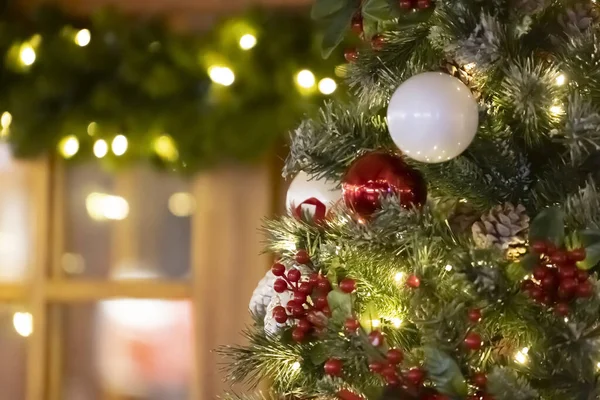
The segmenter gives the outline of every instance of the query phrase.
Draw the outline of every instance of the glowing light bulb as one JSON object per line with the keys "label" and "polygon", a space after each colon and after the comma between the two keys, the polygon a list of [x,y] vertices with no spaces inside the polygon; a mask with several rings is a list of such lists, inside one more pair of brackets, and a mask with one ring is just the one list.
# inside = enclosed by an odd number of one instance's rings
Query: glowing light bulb
{"label": "glowing light bulb", "polygon": [[402,282],[404,277],[404,273],[402,272],[397,272],[394,276],[394,280],[398,283]]}
{"label": "glowing light bulb", "polygon": [[395,328],[399,328],[403,322],[402,319],[398,318],[392,318],[391,321],[393,325]]}
{"label": "glowing light bulb", "polygon": [[239,44],[240,48],[244,50],[248,50],[256,46],[257,42],[257,38],[254,35],[250,34],[244,34],[240,39]]}
{"label": "glowing light bulb", "polygon": [[445,270],[449,272],[452,271],[453,267],[453,266],[448,264],[448,265],[445,266]]}
{"label": "glowing light bulb", "polygon": [[20,335],[24,337],[29,337],[33,332],[33,318],[31,314],[27,312],[16,312],[13,317],[13,325],[16,332]]}
{"label": "glowing light bulb", "polygon": [[566,82],[566,76],[564,74],[560,74],[556,79],[556,84],[559,86],[561,86],[565,84]]}
{"label": "glowing light bulb", "polygon": [[319,81],[318,88],[321,93],[325,95],[329,95],[333,93],[337,89],[337,85],[335,81],[333,79],[329,78],[324,78]]}
{"label": "glowing light bulb", "polygon": [[559,115],[564,113],[564,108],[560,105],[552,105],[554,106],[550,107],[550,111],[552,114]]}
{"label": "glowing light bulb", "polygon": [[29,66],[33,64],[35,62],[36,58],[36,53],[33,47],[29,44],[23,44],[21,47],[19,56],[21,61],[25,66]]}
{"label": "glowing light bulb", "polygon": [[234,83],[235,79],[235,74],[230,68],[221,66],[211,66],[208,71],[210,79],[214,82],[221,85],[225,86],[229,86]]}
{"label": "glowing light bulb", "polygon": [[61,154],[66,158],[70,158],[76,154],[79,149],[79,143],[78,139],[73,134],[62,139],[59,144],[59,149]]}
{"label": "glowing light bulb", "polygon": [[193,196],[189,193],[179,192],[181,193],[174,193],[169,199],[168,203],[168,207],[171,213],[176,216],[181,217],[186,217],[192,215],[195,210],[196,202]]}
{"label": "glowing light bulb", "polygon": [[123,220],[128,216],[129,210],[129,206],[127,201],[123,197],[105,194],[103,193],[92,193],[86,197],[86,209],[89,215],[92,219],[100,221],[103,220]]}
{"label": "glowing light bulb", "polygon": [[377,319],[373,319],[372,321],[371,319],[371,326],[374,328],[376,328],[380,326],[381,324],[381,320]]}
{"label": "glowing light bulb", "polygon": [[515,361],[521,364],[523,364],[527,363],[529,358],[528,357],[529,348],[527,347],[525,347],[519,351],[515,354]]}
{"label": "glowing light bulb", "polygon": [[102,139],[98,139],[95,143],[93,147],[93,151],[95,156],[98,158],[102,158],[107,155],[108,149],[108,145],[106,141]]}
{"label": "glowing light bulb", "polygon": [[9,112],[5,112],[1,115],[0,120],[0,124],[3,129],[8,129],[12,122],[12,116]]}
{"label": "glowing light bulb", "polygon": [[157,138],[154,144],[154,149],[157,154],[162,158],[171,161],[176,161],[179,155],[175,144],[172,138],[168,135],[163,135]]}
{"label": "glowing light bulb", "polygon": [[301,365],[300,362],[297,361],[293,363],[291,367],[292,371],[296,371],[300,369]]}
{"label": "glowing light bulb", "polygon": [[597,369],[599,369],[600,371],[600,363],[599,361],[596,365]]}
{"label": "glowing light bulb", "polygon": [[91,39],[91,34],[89,30],[87,29],[83,29],[79,31],[78,31],[75,37],[75,43],[80,46],[82,47],[86,46],[90,43]]}
{"label": "glowing light bulb", "polygon": [[127,150],[128,146],[128,142],[127,138],[123,135],[117,135],[113,140],[111,146],[113,152],[116,156],[120,156],[124,154]]}
{"label": "glowing light bulb", "polygon": [[302,70],[297,74],[296,79],[297,84],[302,88],[308,89],[312,88],[315,84],[316,80],[314,75],[311,71],[307,70]]}

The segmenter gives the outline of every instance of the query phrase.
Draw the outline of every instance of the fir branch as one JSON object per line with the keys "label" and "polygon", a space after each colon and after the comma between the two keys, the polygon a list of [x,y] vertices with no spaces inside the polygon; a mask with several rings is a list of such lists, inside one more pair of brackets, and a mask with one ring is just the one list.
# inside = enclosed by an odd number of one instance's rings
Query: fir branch
{"label": "fir branch", "polygon": [[489,393],[493,395],[496,400],[534,400],[539,397],[538,393],[532,389],[524,378],[518,376],[515,371],[505,367],[495,367],[488,376],[488,387]]}
{"label": "fir branch", "polygon": [[588,181],[584,188],[568,196],[565,202],[565,221],[567,226],[573,230],[582,229],[600,229],[600,194],[597,190],[594,181]]}

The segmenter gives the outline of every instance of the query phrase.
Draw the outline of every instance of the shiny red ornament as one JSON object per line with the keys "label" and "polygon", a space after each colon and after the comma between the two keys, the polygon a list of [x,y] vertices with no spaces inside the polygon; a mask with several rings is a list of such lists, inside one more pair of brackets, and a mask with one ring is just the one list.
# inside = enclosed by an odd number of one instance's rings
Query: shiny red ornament
{"label": "shiny red ornament", "polygon": [[472,379],[471,378],[473,385],[481,389],[484,388],[487,384],[487,377],[484,373],[480,372],[476,372],[478,373],[473,374]]}
{"label": "shiny red ornament", "polygon": [[407,279],[406,283],[408,287],[415,289],[420,287],[420,279],[415,275],[410,275]]}
{"label": "shiny red ornament", "polygon": [[414,206],[421,206],[425,203],[427,196],[426,184],[420,172],[408,166],[400,156],[383,151],[375,151],[366,154],[354,161],[347,171],[342,183],[344,200],[347,206],[363,218],[368,218],[381,207],[381,195],[397,195],[401,205],[406,208]]}
{"label": "shiny red ornament", "polygon": [[468,349],[475,351],[481,349],[482,345],[482,339],[480,335],[474,332],[470,332],[466,337],[464,341],[465,344]]}
{"label": "shiny red ornament", "polygon": [[474,323],[476,323],[480,322],[482,317],[481,310],[477,308],[476,308],[469,310],[468,315],[469,320]]}
{"label": "shiny red ornament", "polygon": [[347,277],[340,282],[339,286],[342,291],[343,292],[348,294],[353,292],[356,288],[356,281]]}
{"label": "shiny red ornament", "polygon": [[306,250],[301,249],[300,251],[299,249],[295,256],[295,260],[300,264],[307,264],[310,262],[310,258]]}
{"label": "shiny red ornament", "polygon": [[383,334],[379,331],[376,330],[371,332],[368,334],[369,341],[374,347],[378,347],[382,345],[383,345],[384,341]]}
{"label": "shiny red ornament", "polygon": [[431,0],[418,0],[417,3],[417,8],[422,10],[425,9],[426,9],[432,6]]}
{"label": "shiny red ornament", "polygon": [[286,281],[280,278],[276,280],[273,285],[274,290],[278,293],[282,293],[287,290],[288,286]]}
{"label": "shiny red ornament", "polygon": [[272,267],[271,270],[274,276],[279,276],[279,277],[284,275],[286,270],[285,266],[283,264],[279,263],[275,263]]}
{"label": "shiny red ornament", "polygon": [[420,386],[423,384],[425,377],[425,373],[422,369],[418,368],[411,368],[406,374],[406,379],[411,383],[416,386]]}
{"label": "shiny red ornament", "polygon": [[340,376],[342,373],[343,364],[341,360],[333,358],[330,359],[325,362],[324,367],[324,371],[327,375],[334,376]]}
{"label": "shiny red ornament", "polygon": [[404,356],[402,351],[398,349],[391,349],[387,351],[386,357],[389,362],[394,365],[400,364],[403,360]]}
{"label": "shiny red ornament", "polygon": [[344,54],[344,58],[345,58],[347,62],[352,63],[357,61],[358,59],[358,51],[354,48],[350,49],[345,50]]}

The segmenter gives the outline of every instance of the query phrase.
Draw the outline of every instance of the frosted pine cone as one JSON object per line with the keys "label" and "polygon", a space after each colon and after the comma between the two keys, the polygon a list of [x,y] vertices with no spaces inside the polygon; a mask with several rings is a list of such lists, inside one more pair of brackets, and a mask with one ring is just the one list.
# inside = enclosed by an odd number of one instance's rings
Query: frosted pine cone
{"label": "frosted pine cone", "polygon": [[588,4],[579,3],[568,9],[566,15],[561,16],[559,22],[565,29],[567,33],[576,34],[587,30],[593,23],[598,21],[599,17],[598,11],[595,5],[590,3]]}
{"label": "frosted pine cone", "polygon": [[526,212],[525,207],[521,205],[514,207],[511,203],[506,203],[495,207],[487,213],[481,216],[480,221],[475,222],[472,227],[472,232],[474,240],[477,246],[481,248],[488,248],[495,247],[504,251],[508,259],[517,259],[527,251],[526,245],[530,219]]}
{"label": "frosted pine cone", "polygon": [[264,329],[266,334],[270,335],[274,335],[280,332],[284,328],[291,325],[291,318],[285,323],[279,323],[274,319],[273,314],[273,309],[278,306],[286,307],[287,303],[293,298],[293,294],[290,290],[282,293],[278,293],[274,292],[274,296],[270,298],[270,302],[267,307],[264,318]]}
{"label": "frosted pine cone", "polygon": [[273,285],[277,277],[269,270],[259,282],[253,293],[249,304],[249,308],[252,314],[261,319],[265,317],[266,312],[273,296],[276,294],[273,288]]}

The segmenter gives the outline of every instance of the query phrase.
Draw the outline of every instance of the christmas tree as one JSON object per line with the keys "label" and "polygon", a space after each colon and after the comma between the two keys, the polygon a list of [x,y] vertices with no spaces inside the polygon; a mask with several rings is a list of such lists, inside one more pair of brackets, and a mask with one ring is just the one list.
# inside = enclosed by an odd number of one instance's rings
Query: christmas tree
{"label": "christmas tree", "polygon": [[304,120],[293,133],[283,176],[294,177],[288,195],[289,214],[266,222],[267,248],[278,259],[256,290],[250,304],[256,323],[246,331],[248,345],[222,349],[229,360],[228,370],[231,380],[250,383],[270,382],[271,392],[227,395],[232,399],[320,399],[585,400],[600,399],[600,296],[595,268],[600,260],[600,194],[598,190],[600,158],[600,11],[594,0],[316,0],[312,16],[325,24],[323,46],[325,56],[353,32],[363,41],[356,49],[347,49],[344,70],[351,101],[325,104],[317,118]]}

